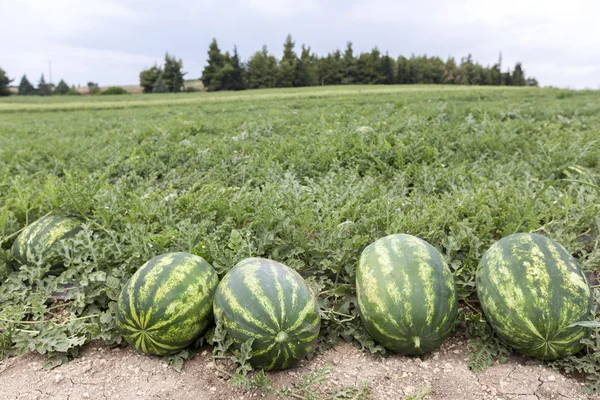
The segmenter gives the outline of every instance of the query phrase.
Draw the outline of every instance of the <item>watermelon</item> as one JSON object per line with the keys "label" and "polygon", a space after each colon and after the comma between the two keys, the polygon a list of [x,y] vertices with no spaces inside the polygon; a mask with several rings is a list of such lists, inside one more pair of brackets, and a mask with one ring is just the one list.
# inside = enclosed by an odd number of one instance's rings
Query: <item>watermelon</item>
{"label": "watermelon", "polygon": [[552,360],[574,354],[582,349],[581,339],[589,337],[590,333],[588,329],[580,326],[568,327],[572,323],[589,320],[592,308],[592,294],[586,278],[575,259],[557,242],[538,234],[518,233],[504,238],[492,245],[482,259],[476,275],[477,293],[486,318],[498,336],[509,345],[522,354],[545,360]]}
{"label": "watermelon", "polygon": [[180,252],[160,255],[147,262],[130,278],[123,288],[117,303],[116,321],[121,333],[128,343],[143,353],[154,355],[164,355],[173,354],[192,344],[212,321],[212,303],[219,278],[212,266],[201,257],[186,253]]}
{"label": "watermelon", "polygon": [[561,175],[560,173],[561,178],[566,179],[575,180],[583,182],[594,185],[598,184],[598,179],[594,172],[589,169],[582,167],[578,165],[574,165],[568,167],[562,171]]}
{"label": "watermelon", "polygon": [[41,218],[27,226],[19,235],[13,244],[13,253],[17,261],[24,265],[33,263],[40,258],[45,257],[51,265],[49,275],[60,275],[64,270],[64,262],[58,252],[60,249],[60,242],[65,239],[75,236],[82,228],[83,221],[77,217],[67,216],[50,215]]}
{"label": "watermelon", "polygon": [[267,370],[288,368],[294,365],[309,352],[317,339],[320,327],[320,317],[317,299],[299,274],[290,268],[273,260],[257,258],[250,258],[242,261],[229,271],[218,286],[214,301],[214,312],[218,323],[222,323],[229,336],[234,340],[234,345],[239,346],[252,338],[252,357],[249,361],[253,367]]}
{"label": "watermelon", "polygon": [[457,295],[454,278],[442,256],[437,250],[425,241],[407,234],[396,234],[379,239],[365,248],[361,256],[356,275],[357,297],[361,318],[369,334],[378,342],[391,351],[407,355],[419,355],[431,351],[439,346],[450,334],[454,326],[458,312],[457,303]]}

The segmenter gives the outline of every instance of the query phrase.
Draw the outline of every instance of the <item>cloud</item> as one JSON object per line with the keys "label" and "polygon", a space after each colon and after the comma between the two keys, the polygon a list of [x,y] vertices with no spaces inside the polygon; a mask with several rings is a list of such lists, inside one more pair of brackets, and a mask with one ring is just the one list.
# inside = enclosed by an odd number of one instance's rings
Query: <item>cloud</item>
{"label": "cloud", "polygon": [[37,36],[40,41],[55,37],[68,37],[83,32],[102,31],[112,24],[118,24],[130,21],[139,21],[145,18],[144,12],[130,8],[112,0],[95,0],[91,1],[71,0],[4,0],[8,3],[2,7],[9,10],[13,18],[4,19],[3,24],[9,25],[7,31],[28,37]]}
{"label": "cloud", "polygon": [[214,36],[218,39],[221,48],[231,50],[236,43],[242,57],[248,57],[265,44],[279,57],[286,34],[291,33],[298,46],[304,42],[320,55],[345,46],[346,41],[353,41],[355,53],[370,51],[374,45],[394,56],[420,54],[460,58],[470,53],[482,64],[494,63],[502,51],[504,69],[518,61],[523,62],[527,74],[537,77],[543,85],[556,85],[576,87],[597,87],[600,82],[600,25],[597,21],[600,10],[600,0],[545,0],[505,0],[501,2],[474,0],[418,0],[218,0],[51,0],[2,0],[2,15],[10,15],[0,23],[0,35],[3,39],[0,55],[0,65],[13,77],[26,73],[37,79],[42,71],[47,70],[47,60],[52,59],[56,77],[63,77],[70,82],[98,81],[102,84],[136,83],[140,69],[161,59],[166,51],[183,59],[187,77],[199,77],[205,62],[208,45]]}
{"label": "cloud", "polygon": [[242,0],[240,3],[243,7],[251,12],[264,16],[271,17],[287,17],[297,15],[319,12],[320,10],[320,6],[317,0]]}
{"label": "cloud", "polygon": [[[0,56],[0,64],[5,65],[7,71],[20,71],[19,77],[11,76],[17,85],[22,74],[26,74],[31,82],[36,82],[43,72],[48,82],[48,60],[52,60],[52,68],[53,82],[57,83],[60,79],[65,79],[68,84],[84,85],[89,81],[100,81],[100,85],[113,84],[135,84],[139,79],[138,73],[144,68],[162,60],[161,56],[156,57],[112,50],[83,48],[63,45],[57,45],[37,50],[29,50]],[[101,75],[106,79],[111,79],[104,82],[99,77],[98,71],[106,71],[110,75]]]}

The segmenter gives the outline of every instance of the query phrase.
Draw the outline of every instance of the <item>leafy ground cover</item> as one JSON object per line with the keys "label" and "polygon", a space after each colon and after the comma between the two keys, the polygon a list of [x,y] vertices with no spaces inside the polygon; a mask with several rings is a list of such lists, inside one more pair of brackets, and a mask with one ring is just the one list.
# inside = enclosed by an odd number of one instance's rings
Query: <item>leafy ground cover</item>
{"label": "leafy ground cover", "polygon": [[[528,88],[468,88],[421,86],[371,86],[254,91],[243,93],[194,94],[63,99],[1,99],[0,105],[0,358],[31,351],[49,354],[50,367],[76,355],[81,345],[97,338],[113,345],[122,342],[114,323],[115,300],[127,279],[148,259],[167,251],[188,251],[206,258],[221,276],[241,259],[253,256],[275,259],[298,270],[320,294],[323,324],[317,352],[331,347],[341,340],[353,340],[371,352],[384,354],[384,349],[372,342],[360,325],[354,294],[354,272],[362,249],[373,240],[392,233],[407,233],[421,237],[442,252],[454,272],[462,308],[457,334],[470,337],[472,368],[480,369],[509,352],[495,339],[479,313],[474,284],[475,269],[485,250],[501,237],[521,231],[542,233],[560,242],[576,256],[587,273],[595,275],[600,265],[600,191],[592,185],[557,180],[568,166],[583,166],[600,177],[600,92]],[[18,269],[9,247],[20,230],[28,223],[51,212],[79,215],[87,221],[85,229],[62,248],[70,269],[57,278],[47,278],[44,262]],[[588,390],[600,389],[599,339],[595,332],[584,353],[553,365],[568,372],[582,372],[588,377]],[[65,301],[51,301],[51,294],[72,281],[78,284]]]}

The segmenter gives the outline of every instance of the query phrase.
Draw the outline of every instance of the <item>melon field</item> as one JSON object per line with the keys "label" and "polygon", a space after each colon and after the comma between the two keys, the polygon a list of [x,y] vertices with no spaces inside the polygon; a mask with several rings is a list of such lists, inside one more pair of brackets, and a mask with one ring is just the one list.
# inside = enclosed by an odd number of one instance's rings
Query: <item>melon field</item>
{"label": "melon field", "polygon": [[[553,362],[518,356],[495,335],[483,316],[477,295],[476,272],[484,253],[500,239],[517,232],[537,233],[557,241],[577,259],[595,293],[600,269],[600,92],[531,88],[416,86],[352,86],[217,93],[109,96],[70,98],[13,97],[0,99],[0,384],[3,398],[72,398],[222,399],[255,397],[312,399],[491,398],[513,399],[586,398],[600,391],[600,330],[594,326],[582,352]],[[231,342],[215,324],[188,349],[168,357],[150,357],[128,348],[116,325],[117,300],[128,279],[149,259],[168,252],[188,252],[206,259],[221,278],[237,263],[252,256],[275,260],[296,270],[318,297],[321,319],[320,332],[313,351],[296,368],[282,372],[250,371],[247,351],[231,353]],[[361,253],[372,242],[398,232],[420,237],[439,251],[454,277],[458,299],[458,321],[449,339],[436,351],[417,358],[392,354],[368,336],[359,313],[355,281]],[[51,266],[41,258],[25,266],[18,262],[11,247],[20,232],[33,221],[51,214],[76,216],[84,221],[83,229],[60,244],[59,252],[67,269],[58,276],[48,276]]]}

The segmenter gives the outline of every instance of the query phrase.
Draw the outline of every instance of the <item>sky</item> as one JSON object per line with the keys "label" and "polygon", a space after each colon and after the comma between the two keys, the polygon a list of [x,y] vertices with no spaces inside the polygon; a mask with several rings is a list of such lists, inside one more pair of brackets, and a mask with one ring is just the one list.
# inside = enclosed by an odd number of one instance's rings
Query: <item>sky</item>
{"label": "sky", "polygon": [[51,61],[53,83],[63,78],[69,84],[84,85],[89,81],[98,82],[101,86],[135,84],[139,83],[139,71],[156,63],[162,63],[166,51],[182,59],[187,79],[200,78],[206,60],[209,42],[216,37],[222,50],[232,50],[236,44],[243,60],[265,45],[280,59],[283,49],[283,43],[288,33],[293,36],[298,54],[302,44],[308,45],[318,56],[344,47],[351,40],[356,53],[369,51],[375,46],[395,57],[426,54],[432,56],[460,58],[470,53],[474,59],[486,66],[495,63],[502,52],[503,71],[521,61],[527,76],[533,76],[544,86],[600,89],[600,0],[315,0],[2,0],[2,20],[0,24],[0,65],[17,84],[24,73],[35,84],[43,72],[48,80],[48,61]]}

